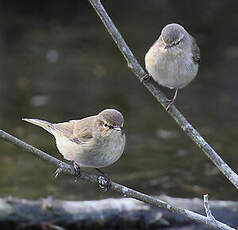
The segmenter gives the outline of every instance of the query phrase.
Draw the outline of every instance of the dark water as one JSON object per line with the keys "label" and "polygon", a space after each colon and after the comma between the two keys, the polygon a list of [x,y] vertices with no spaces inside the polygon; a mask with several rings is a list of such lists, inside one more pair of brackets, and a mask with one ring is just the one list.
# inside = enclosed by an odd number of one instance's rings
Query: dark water
{"label": "dark water", "polygon": [[[57,122],[80,118],[97,113],[105,108],[115,107],[124,114],[127,143],[124,154],[118,162],[103,170],[115,181],[148,194],[158,195],[163,194],[182,197],[200,197],[208,192],[211,199],[237,199],[237,191],[233,186],[214,166],[211,162],[189,139],[128,69],[125,61],[89,4],[72,1],[71,7],[65,2],[55,6],[46,3],[35,6],[21,4],[14,2],[2,5],[0,29],[0,127],[21,139],[61,159],[54,144],[54,139],[44,130],[21,121],[21,117],[32,117]],[[147,50],[159,34],[162,27],[168,23],[175,22],[181,23],[197,38],[202,54],[202,63],[197,78],[186,88],[180,91],[178,96],[177,107],[234,170],[238,171],[237,143],[238,91],[237,65],[238,61],[238,15],[235,11],[238,7],[237,1],[162,1],[126,1],[106,1],[105,6],[138,60],[144,66],[143,58]],[[0,140],[0,196],[9,195],[26,198],[37,198],[52,195],[57,198],[81,200],[118,197],[114,192],[102,193],[97,186],[82,182],[79,186],[74,183],[74,178],[62,175],[54,180],[52,176],[55,169],[30,154],[22,152]],[[169,90],[163,89],[169,95],[173,95]]]}

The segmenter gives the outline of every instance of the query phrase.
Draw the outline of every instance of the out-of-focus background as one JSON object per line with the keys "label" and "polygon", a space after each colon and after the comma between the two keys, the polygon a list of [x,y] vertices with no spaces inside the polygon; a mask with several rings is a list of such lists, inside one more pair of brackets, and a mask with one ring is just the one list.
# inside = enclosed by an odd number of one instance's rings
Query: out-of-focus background
{"label": "out-of-focus background", "polygon": [[[87,0],[57,1],[11,1],[0,1],[0,128],[47,152],[58,158],[62,159],[55,146],[53,137],[42,129],[22,121],[21,117],[38,118],[58,122],[80,118],[98,113],[105,108],[116,108],[124,114],[127,143],[124,154],[119,161],[104,170],[113,180],[148,194],[157,195],[163,194],[182,197],[200,197],[208,192],[211,199],[237,199],[237,192],[233,186],[214,166],[211,162],[189,139],[129,70],[125,61],[101,22]],[[162,28],[169,23],[176,22],[184,26],[196,39],[201,49],[202,61],[197,78],[188,86],[179,92],[176,106],[234,170],[238,171],[237,139],[238,133],[238,22],[238,1],[211,1],[167,0],[156,1],[120,0],[104,0],[103,4],[140,63],[144,66],[144,55],[152,44],[157,39]],[[96,199],[119,196],[113,192],[102,193],[97,186],[82,182],[76,185],[73,177],[61,175],[56,179],[52,178],[55,168],[27,153],[22,152],[0,140],[0,196],[10,195],[23,198],[37,198],[51,195],[57,198],[82,200],[89,199]],[[174,92],[161,88],[170,98]]]}

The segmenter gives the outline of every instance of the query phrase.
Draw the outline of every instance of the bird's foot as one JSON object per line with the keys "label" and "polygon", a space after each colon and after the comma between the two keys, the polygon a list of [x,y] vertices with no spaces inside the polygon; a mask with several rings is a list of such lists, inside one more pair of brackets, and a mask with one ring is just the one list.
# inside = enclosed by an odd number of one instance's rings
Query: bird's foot
{"label": "bird's foot", "polygon": [[146,74],[140,79],[141,83],[142,83],[152,78],[152,76],[148,74]]}
{"label": "bird's foot", "polygon": [[57,168],[57,169],[54,174],[54,178],[55,178],[63,171],[62,168]]}
{"label": "bird's foot", "polygon": [[104,190],[106,193],[111,187],[111,179],[107,177],[103,176],[99,176],[98,179],[98,183],[100,188]]}
{"label": "bird's foot", "polygon": [[80,166],[74,161],[73,163],[75,174],[75,182],[77,182],[77,180],[80,176],[81,174],[80,170]]}
{"label": "bird's foot", "polygon": [[175,103],[175,100],[171,99],[172,100],[168,99],[167,101],[168,105],[166,107],[166,111],[169,111],[170,107]]}
{"label": "bird's foot", "polygon": [[105,191],[106,193],[111,187],[111,179],[103,173],[100,169],[96,168],[96,170],[102,174],[102,175],[98,177],[98,181],[99,187]]}
{"label": "bird's foot", "polygon": [[175,103],[178,91],[178,88],[177,90],[176,88],[175,93],[172,99],[169,100],[168,98],[168,104],[166,108],[166,111],[169,111],[170,107]]}

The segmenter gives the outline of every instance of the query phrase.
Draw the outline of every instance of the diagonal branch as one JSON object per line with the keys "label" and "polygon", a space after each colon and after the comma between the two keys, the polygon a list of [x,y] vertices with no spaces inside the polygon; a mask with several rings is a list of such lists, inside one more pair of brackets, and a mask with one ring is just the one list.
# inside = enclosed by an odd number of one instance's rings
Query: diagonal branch
{"label": "diagonal branch", "polygon": [[[216,166],[230,181],[238,190],[238,176],[221,158],[213,149],[204,139],[199,133],[186,119],[176,108],[173,104],[168,112],[171,116],[183,130],[212,161]],[[101,0],[89,0],[91,4],[102,21],[126,60],[129,68],[132,70],[139,80],[148,75],[138,62],[124,40],[120,33],[117,29],[105,10],[100,1]],[[166,108],[167,104],[167,99],[163,92],[158,89],[158,85],[151,78],[150,80],[144,81],[143,84],[163,107]]]}
{"label": "diagonal branch", "polygon": [[[236,230],[214,219],[213,223],[210,220],[210,216],[206,217],[185,209],[178,208],[158,199],[152,197],[119,184],[112,182],[111,185],[112,190],[116,191],[123,195],[142,201],[146,203],[157,207],[166,209],[172,212],[186,217],[196,222],[205,224],[209,226],[214,229],[229,230]],[[23,151],[31,153],[43,160],[47,162],[60,168],[60,171],[65,174],[74,175],[75,173],[73,166],[61,161],[34,147],[26,143],[7,133],[0,129],[0,138],[9,143],[14,145]],[[89,181],[93,183],[98,183],[98,179],[97,176],[93,175],[83,172],[81,172],[80,178]]]}

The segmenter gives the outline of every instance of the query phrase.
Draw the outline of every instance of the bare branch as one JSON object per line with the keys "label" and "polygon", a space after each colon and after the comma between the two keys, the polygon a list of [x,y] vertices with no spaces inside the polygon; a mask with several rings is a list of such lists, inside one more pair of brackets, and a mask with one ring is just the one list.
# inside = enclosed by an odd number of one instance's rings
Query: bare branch
{"label": "bare branch", "polygon": [[[158,199],[152,197],[148,195],[141,193],[129,188],[119,184],[112,182],[111,185],[112,190],[114,190],[122,194],[127,196],[144,202],[151,205],[162,208],[166,209],[172,212],[186,217],[196,222],[206,224],[214,229],[229,230],[234,230],[234,229],[218,221],[213,222],[209,222],[207,217],[198,214],[188,210],[184,209],[178,208]],[[61,161],[34,147],[26,143],[7,133],[0,129],[0,138],[22,150],[33,154],[43,160],[47,162],[60,168],[60,172],[70,175],[74,175],[75,173],[73,166]],[[94,183],[98,183],[98,179],[97,176],[93,175],[83,172],[81,172],[80,179],[86,180]]]}
{"label": "bare branch", "polygon": [[[238,176],[221,158],[213,149],[204,139],[199,133],[186,119],[176,108],[173,104],[168,112],[171,116],[183,130],[198,146],[212,161],[217,167],[230,181],[238,189]],[[147,74],[138,62],[124,40],[120,33],[117,29],[105,10],[100,1],[101,0],[89,0],[91,4],[102,21],[126,60],[130,69],[134,72],[138,79],[141,81]],[[144,80],[143,84],[163,107],[166,108],[167,104],[166,103],[168,100],[162,91],[158,87],[157,82],[156,84],[152,79],[145,81]]]}
{"label": "bare branch", "polygon": [[208,220],[209,221],[214,222],[215,220],[215,219],[211,212],[210,207],[208,200],[208,194],[207,194],[205,195],[204,196],[204,206],[205,210]]}

